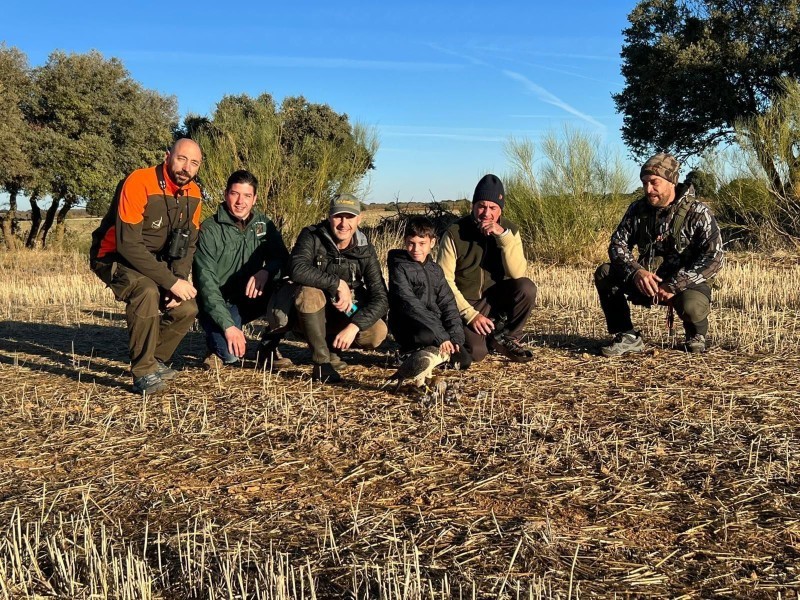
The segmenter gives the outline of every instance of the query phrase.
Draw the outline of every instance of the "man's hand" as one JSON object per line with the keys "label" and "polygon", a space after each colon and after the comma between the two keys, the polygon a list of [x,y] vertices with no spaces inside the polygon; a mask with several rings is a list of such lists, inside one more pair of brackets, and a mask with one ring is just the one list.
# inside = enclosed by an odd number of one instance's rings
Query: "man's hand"
{"label": "man's hand", "polygon": [[246,297],[253,299],[261,296],[269,280],[269,271],[262,269],[250,277],[246,285],[245,293]]}
{"label": "man's hand", "polygon": [[495,325],[493,321],[487,317],[479,313],[468,325],[472,330],[481,335],[488,336],[494,331]]}
{"label": "man's hand", "polygon": [[229,353],[240,358],[244,356],[246,349],[246,340],[242,331],[238,328],[234,326],[231,326],[226,329],[224,333]]}
{"label": "man's hand", "polygon": [[359,331],[359,327],[351,322],[334,338],[332,346],[333,345],[334,349],[343,350],[350,348]]}
{"label": "man's hand", "polygon": [[338,310],[342,312],[346,312],[352,304],[352,293],[348,285],[345,281],[340,279],[336,295],[332,302],[333,306]]}
{"label": "man's hand", "polygon": [[449,354],[451,355],[457,353],[459,350],[459,346],[456,344],[454,344],[449,340],[442,343],[439,348],[440,354]]}
{"label": "man's hand", "polygon": [[182,301],[189,300],[195,298],[197,294],[197,291],[193,285],[187,280],[179,278],[169,290],[175,297]]}
{"label": "man's hand", "polygon": [[479,221],[478,226],[482,234],[486,236],[492,235],[496,236],[500,235],[506,230],[495,221]]}
{"label": "man's hand", "polygon": [[662,304],[668,304],[674,298],[675,294],[667,289],[664,285],[660,285],[657,292],[656,297],[658,302]]}
{"label": "man's hand", "polygon": [[164,293],[164,294],[162,303],[165,309],[169,310],[174,308],[178,306],[181,301],[173,294],[169,291]]}
{"label": "man's hand", "polygon": [[652,298],[658,294],[659,284],[662,280],[662,279],[653,273],[644,269],[640,269],[634,273],[634,284],[637,290],[644,295]]}

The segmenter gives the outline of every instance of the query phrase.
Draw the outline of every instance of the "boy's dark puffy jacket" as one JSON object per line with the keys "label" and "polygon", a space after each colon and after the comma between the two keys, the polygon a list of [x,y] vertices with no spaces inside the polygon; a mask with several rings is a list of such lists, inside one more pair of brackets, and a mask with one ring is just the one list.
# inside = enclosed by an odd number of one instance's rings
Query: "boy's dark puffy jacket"
{"label": "boy's dark puffy jacket", "polygon": [[388,252],[390,321],[406,323],[410,320],[425,326],[435,334],[436,342],[440,345],[447,340],[462,347],[465,341],[463,327],[452,290],[446,281],[441,267],[428,256],[424,263],[415,262],[404,249],[395,249]]}
{"label": "boy's dark puffy jacket", "polygon": [[358,306],[357,311],[350,320],[363,331],[385,316],[388,309],[386,286],[376,252],[363,233],[356,230],[351,247],[340,251],[329,232],[327,220],[317,224],[306,227],[301,231],[292,250],[290,264],[290,277],[293,282],[305,286],[322,289],[331,299],[337,294],[340,279],[346,281],[352,290]]}

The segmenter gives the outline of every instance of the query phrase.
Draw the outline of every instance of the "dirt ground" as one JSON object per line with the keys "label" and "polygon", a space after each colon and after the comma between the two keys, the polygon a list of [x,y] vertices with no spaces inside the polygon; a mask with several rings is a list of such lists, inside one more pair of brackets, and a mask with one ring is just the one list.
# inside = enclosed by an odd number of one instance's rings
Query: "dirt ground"
{"label": "dirt ground", "polygon": [[319,387],[309,382],[308,354],[299,342],[287,342],[286,352],[297,365],[280,373],[259,372],[252,361],[218,372],[200,368],[205,345],[199,332],[189,334],[175,356],[179,375],[166,394],[145,400],[130,393],[123,313],[87,310],[67,324],[56,313],[0,323],[0,523],[10,523],[16,510],[22,521],[55,524],[73,514],[89,514],[135,545],[161,531],[167,545],[180,545],[180,530],[199,520],[229,541],[246,541],[255,552],[276,548],[314,573],[321,597],[341,597],[337,590],[349,589],[353,565],[383,567],[410,560],[437,589],[470,590],[477,597],[688,597],[792,598],[800,585],[800,359],[795,355],[749,355],[717,348],[695,356],[670,348],[651,348],[643,355],[610,360],[597,356],[597,340],[550,333],[557,314],[538,309],[531,321],[529,339],[537,355],[531,364],[511,364],[495,356],[465,372],[443,371],[449,390],[442,396],[379,389],[391,372],[390,351],[346,353],[345,384]]}

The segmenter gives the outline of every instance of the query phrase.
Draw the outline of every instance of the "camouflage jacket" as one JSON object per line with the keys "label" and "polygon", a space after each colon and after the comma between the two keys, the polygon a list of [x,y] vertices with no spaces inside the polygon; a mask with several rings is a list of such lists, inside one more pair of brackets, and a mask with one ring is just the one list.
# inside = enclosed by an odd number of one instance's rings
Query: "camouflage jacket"
{"label": "camouflage jacket", "polygon": [[[636,271],[643,268],[655,272],[662,280],[667,289],[675,293],[711,280],[721,269],[725,257],[719,228],[709,207],[695,198],[694,189],[691,185],[679,184],[676,188],[676,201],[667,207],[659,209],[651,207],[644,197],[632,203],[612,236],[609,248],[609,255],[612,266],[628,280]],[[685,202],[688,210],[679,231],[680,242],[676,243],[673,225],[678,210]],[[633,255],[633,246],[638,247],[638,258]]]}

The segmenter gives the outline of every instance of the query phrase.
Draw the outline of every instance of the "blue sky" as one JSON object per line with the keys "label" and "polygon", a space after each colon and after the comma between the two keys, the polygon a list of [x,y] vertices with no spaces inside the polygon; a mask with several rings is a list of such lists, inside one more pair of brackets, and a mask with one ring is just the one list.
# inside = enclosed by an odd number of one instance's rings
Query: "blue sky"
{"label": "blue sky", "polygon": [[[622,34],[635,1],[507,2],[355,2],[205,3],[66,3],[47,0],[35,3],[8,3],[3,12],[0,40],[25,52],[32,66],[42,64],[53,49],[82,52],[94,49],[122,60],[134,78],[147,87],[178,97],[180,115],[190,112],[209,114],[224,94],[269,92],[278,101],[288,95],[303,95],[311,101],[328,104],[351,119],[376,128],[380,144],[365,199],[371,202],[469,198],[476,182],[486,171],[504,175],[509,169],[503,146],[510,137],[537,139],[548,131],[561,131],[565,125],[599,136],[603,143],[626,156],[620,137],[621,116],[617,115],[610,95],[621,90],[624,83],[619,71]],[[632,183],[637,169],[630,163]]]}

